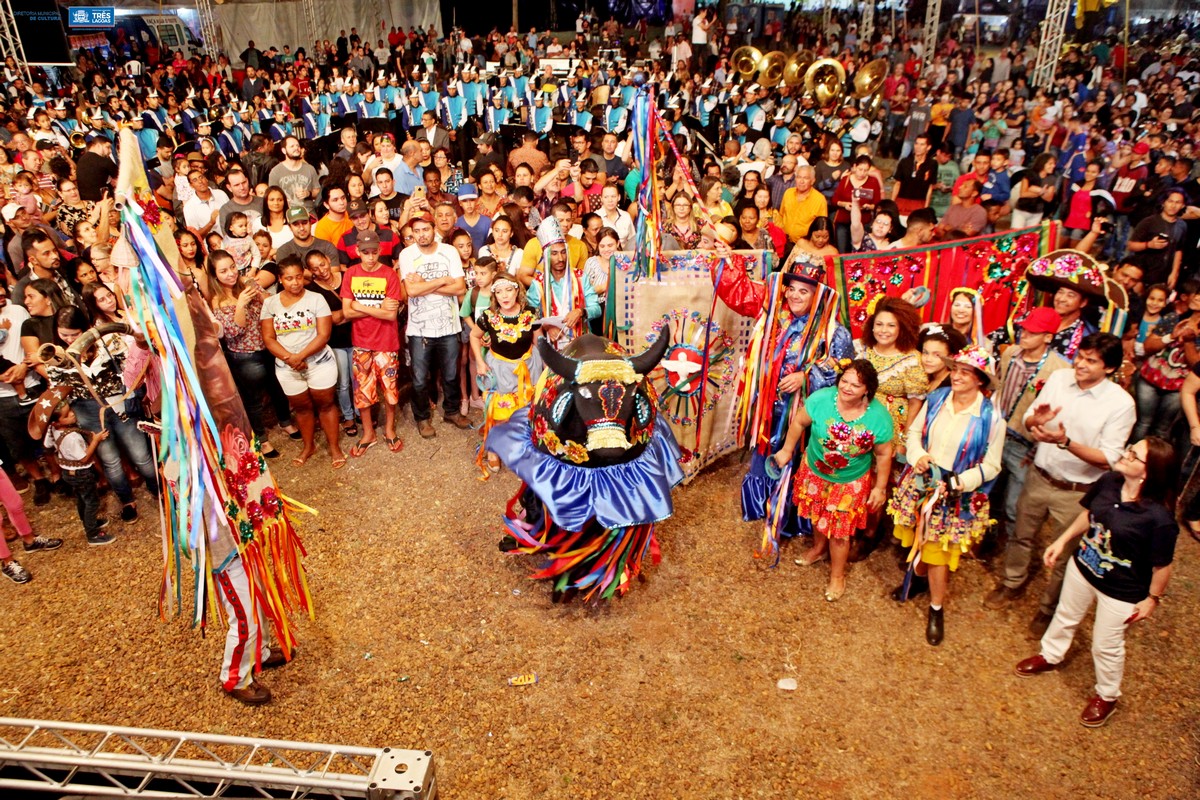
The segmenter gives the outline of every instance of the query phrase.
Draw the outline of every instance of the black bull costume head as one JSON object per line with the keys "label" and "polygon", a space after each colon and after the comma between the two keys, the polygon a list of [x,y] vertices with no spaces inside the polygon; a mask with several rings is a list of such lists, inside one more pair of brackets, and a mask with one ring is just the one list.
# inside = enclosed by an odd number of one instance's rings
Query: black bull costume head
{"label": "black bull costume head", "polygon": [[643,452],[652,435],[656,418],[657,399],[647,376],[663,357],[670,342],[665,327],[658,339],[641,354],[630,357],[617,345],[607,339],[589,334],[578,337],[560,353],[544,338],[539,343],[541,358],[551,372],[535,401],[531,416],[534,441],[538,449],[561,460],[593,469],[633,461]]}

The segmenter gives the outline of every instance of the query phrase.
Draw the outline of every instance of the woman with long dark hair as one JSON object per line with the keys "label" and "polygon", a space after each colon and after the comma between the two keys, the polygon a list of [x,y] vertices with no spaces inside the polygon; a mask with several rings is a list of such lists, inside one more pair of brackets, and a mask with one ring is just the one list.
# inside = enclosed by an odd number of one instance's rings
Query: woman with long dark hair
{"label": "woman with long dark hair", "polygon": [[272,357],[263,340],[259,318],[265,294],[255,281],[240,276],[232,255],[222,250],[215,250],[208,259],[208,269],[211,292],[210,303],[214,316],[221,326],[221,336],[235,383],[241,396],[253,431],[260,441],[263,455],[269,458],[277,457],[278,453],[267,440],[267,431],[263,415],[262,399],[264,391],[269,393],[278,422],[287,434],[296,440],[302,437],[293,425],[287,397],[276,379]]}
{"label": "woman with long dark hair", "polygon": [[1096,610],[1092,633],[1092,652],[1096,678],[1095,691],[1079,718],[1086,727],[1101,727],[1116,709],[1124,670],[1126,634],[1130,626],[1151,616],[1159,607],[1170,580],[1178,527],[1173,516],[1171,490],[1177,478],[1174,447],[1159,437],[1150,437],[1129,446],[1111,472],[1101,477],[1080,501],[1083,511],[1053,544],[1046,549],[1043,560],[1050,569],[1064,556],[1070,558],[1055,614],[1041,640],[1040,653],[1016,664],[1017,676],[1030,677],[1056,668],[1064,659],[1079,625],[1094,601]]}
{"label": "woman with long dark hair", "polygon": [[286,220],[286,213],[288,209],[288,201],[286,195],[279,186],[269,186],[263,200],[264,211],[261,221],[261,227],[270,234],[272,242],[272,249],[275,250],[293,239],[292,231]]}

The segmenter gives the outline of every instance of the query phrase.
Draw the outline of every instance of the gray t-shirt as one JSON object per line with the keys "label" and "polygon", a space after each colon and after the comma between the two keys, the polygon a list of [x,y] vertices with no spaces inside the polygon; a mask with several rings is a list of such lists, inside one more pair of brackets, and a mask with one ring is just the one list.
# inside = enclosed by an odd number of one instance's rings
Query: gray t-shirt
{"label": "gray t-shirt", "polygon": [[297,255],[304,262],[308,253],[313,250],[318,250],[327,256],[332,264],[338,265],[340,256],[336,247],[332,243],[315,237],[312,242],[306,245],[300,245],[293,239],[277,248],[275,262],[280,263],[290,255]]}
{"label": "gray t-shirt", "polygon": [[248,231],[252,232],[257,229],[256,220],[260,220],[263,215],[263,198],[254,197],[249,204],[243,205],[238,203],[232,198],[220,208],[218,224],[220,233],[224,236],[228,236],[227,223],[228,217],[234,213],[239,211],[246,214],[249,219],[249,226]]}
{"label": "gray t-shirt", "polygon": [[[286,195],[290,205],[299,205],[311,211],[314,207],[319,181],[317,172],[308,162],[301,162],[301,166],[295,170],[289,168],[285,162],[281,162],[271,170],[269,177],[269,183],[280,187]],[[299,192],[303,192],[307,195],[303,198],[297,197]]]}

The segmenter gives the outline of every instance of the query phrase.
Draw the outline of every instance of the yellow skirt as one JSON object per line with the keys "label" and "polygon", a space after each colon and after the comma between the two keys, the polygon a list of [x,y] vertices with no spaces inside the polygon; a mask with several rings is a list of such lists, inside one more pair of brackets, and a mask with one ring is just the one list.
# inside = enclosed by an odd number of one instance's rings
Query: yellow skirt
{"label": "yellow skirt", "polygon": [[[938,541],[924,543],[921,549],[921,561],[930,566],[948,566],[951,572],[956,571],[960,560],[961,552],[957,547],[944,548],[942,543]],[[911,548],[916,536],[915,528],[895,524],[893,535],[900,540],[902,546],[907,549]]]}

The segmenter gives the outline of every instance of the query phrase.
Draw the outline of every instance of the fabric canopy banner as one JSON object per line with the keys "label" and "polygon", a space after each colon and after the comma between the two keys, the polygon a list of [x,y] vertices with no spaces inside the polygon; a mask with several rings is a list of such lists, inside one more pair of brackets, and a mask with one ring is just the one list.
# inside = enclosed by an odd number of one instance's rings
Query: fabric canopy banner
{"label": "fabric canopy banner", "polygon": [[1022,284],[1025,269],[1032,260],[1049,252],[1056,235],[1054,223],[1045,223],[1041,226],[916,248],[827,258],[827,281],[838,293],[842,306],[843,317],[855,338],[860,338],[871,300],[882,294],[898,296],[919,285],[929,289],[931,300],[920,310],[925,321],[948,319],[950,296],[954,289],[964,287],[978,290],[983,301],[984,331],[990,331],[1006,324]]}
{"label": "fabric canopy banner", "polygon": [[[671,339],[664,360],[649,374],[658,397],[660,413],[670,424],[682,454],[679,461],[688,482],[705,466],[738,446],[734,416],[738,383],[756,320],[736,314],[714,296],[712,273],[715,257],[696,251],[669,251],[660,254],[656,277],[637,276],[631,252],[616,254],[616,287],[608,302],[615,302],[616,320],[620,330],[619,343],[633,353],[642,352],[666,326]],[[763,280],[773,267],[773,256],[765,252],[738,251],[724,268],[745,270],[755,280]]]}
{"label": "fabric canopy banner", "polygon": [[[301,2],[230,2],[213,6],[214,19],[222,41],[222,48],[229,56],[234,66],[240,66],[239,55],[252,39],[260,50],[272,46],[282,49],[285,44],[291,45],[293,51],[302,46],[311,57],[313,49],[313,32],[308,29]],[[317,17],[317,36],[334,42],[342,29],[349,33],[352,27],[357,28],[359,35],[374,48],[379,38],[385,41],[391,25],[427,29],[430,24],[442,34],[442,17],[439,0],[344,0],[335,4],[318,0],[314,3]],[[381,19],[385,26],[380,29]]]}

